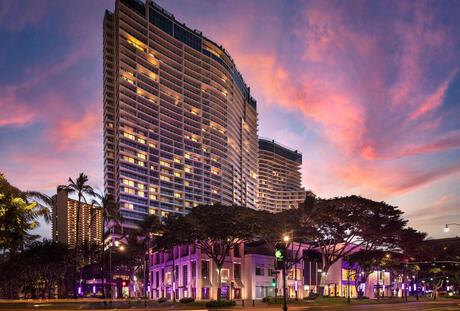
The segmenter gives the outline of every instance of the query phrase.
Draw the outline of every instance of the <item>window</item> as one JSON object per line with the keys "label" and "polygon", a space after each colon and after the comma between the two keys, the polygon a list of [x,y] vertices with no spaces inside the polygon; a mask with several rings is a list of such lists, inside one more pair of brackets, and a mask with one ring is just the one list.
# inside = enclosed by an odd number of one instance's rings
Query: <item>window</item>
{"label": "window", "polygon": [[188,282],[188,267],[187,265],[183,265],[182,272],[182,286],[187,286]]}
{"label": "window", "polygon": [[228,282],[230,277],[230,273],[229,269],[221,269],[221,278],[222,282]]}
{"label": "window", "polygon": [[274,296],[274,291],[273,287],[265,286],[256,286],[256,298],[263,298],[269,296]]}
{"label": "window", "polygon": [[193,261],[191,263],[191,277],[194,278],[196,277],[196,263],[197,262]]}
{"label": "window", "polygon": [[234,278],[236,279],[240,279],[241,277],[241,264],[239,264],[235,263],[234,266]]}
{"label": "window", "polygon": [[202,266],[201,269],[201,277],[204,278],[208,278],[209,276],[209,262],[204,260],[203,259],[201,266]]}
{"label": "window", "polygon": [[263,276],[264,274],[264,268],[262,267],[256,267],[256,269],[255,274],[259,276]]}
{"label": "window", "polygon": [[155,278],[155,287],[159,287],[160,280],[159,277],[159,271],[156,271]]}
{"label": "window", "polygon": [[234,257],[241,257],[240,252],[240,245],[236,245],[234,248]]}

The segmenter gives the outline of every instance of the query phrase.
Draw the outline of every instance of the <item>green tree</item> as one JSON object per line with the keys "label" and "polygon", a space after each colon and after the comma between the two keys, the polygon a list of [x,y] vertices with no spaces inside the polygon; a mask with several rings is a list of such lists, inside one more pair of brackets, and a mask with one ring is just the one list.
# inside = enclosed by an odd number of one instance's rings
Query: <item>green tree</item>
{"label": "green tree", "polygon": [[[170,215],[162,220],[162,227],[159,233],[155,239],[155,243],[152,247],[156,250],[167,252],[171,254],[172,264],[172,281],[174,285],[176,282],[175,257],[174,248],[186,244],[194,244],[195,242],[194,238],[190,236],[192,231],[191,223],[188,222],[190,219],[183,216]],[[173,293],[172,298],[174,304],[176,301],[176,293]]]}
{"label": "green tree", "polygon": [[35,202],[29,202],[25,193],[10,184],[0,172],[0,249],[3,253],[8,252],[15,253],[23,249],[29,243],[39,237],[30,233],[31,231],[39,226],[38,217],[49,215],[49,210],[40,206]]}
{"label": "green tree", "polygon": [[119,205],[115,202],[114,198],[111,194],[107,194],[103,195],[101,194],[95,193],[95,198],[92,203],[93,208],[96,210],[100,210],[102,214],[101,230],[102,234],[101,249],[101,261],[102,283],[102,288],[103,298],[106,298],[105,279],[106,274],[105,269],[105,230],[112,222],[112,225],[121,225],[123,218],[120,211]]}
{"label": "green tree", "polygon": [[190,224],[189,228],[190,232],[184,242],[196,243],[197,247],[213,261],[218,271],[217,275],[218,288],[217,299],[221,300],[221,270],[226,257],[231,250],[237,247],[242,243],[253,239],[261,233],[260,223],[257,220],[257,211],[239,206],[226,206],[215,204],[217,205],[201,205],[193,208],[190,213],[185,216],[186,222]]}
{"label": "green tree", "polygon": [[326,276],[322,278],[322,284],[326,284],[327,272],[333,263],[358,251],[373,251],[381,247],[390,247],[398,242],[394,235],[405,227],[407,222],[402,217],[402,212],[396,207],[389,205],[384,202],[377,202],[357,196],[349,196],[330,199],[321,199],[309,198],[309,202],[300,209],[299,222],[306,232],[312,233],[317,247],[321,252],[323,260],[323,270]]}
{"label": "green tree", "polygon": [[88,177],[84,173],[80,173],[78,177],[75,181],[71,178],[69,178],[69,183],[67,187],[69,193],[74,193],[77,195],[78,199],[76,211],[76,231],[74,251],[74,265],[72,285],[74,294],[74,298],[78,298],[76,284],[78,256],[78,250],[80,241],[80,225],[81,203],[83,202],[88,203],[84,195],[94,196],[95,194],[94,190],[88,183]]}
{"label": "green tree", "polygon": [[42,214],[45,221],[45,222],[50,223],[52,219],[51,211],[56,207],[57,201],[57,194],[52,195],[50,196],[46,194],[36,191],[26,191],[25,194],[28,199],[31,199],[35,201],[39,206],[42,210],[41,214]]}
{"label": "green tree", "polygon": [[148,271],[148,257],[149,251],[152,247],[152,241],[155,235],[157,235],[162,232],[163,226],[159,217],[155,215],[148,215],[141,223],[140,221],[137,231],[137,236],[140,237],[144,252],[143,253],[143,263],[142,267],[143,279],[143,292],[145,298],[147,295]]}

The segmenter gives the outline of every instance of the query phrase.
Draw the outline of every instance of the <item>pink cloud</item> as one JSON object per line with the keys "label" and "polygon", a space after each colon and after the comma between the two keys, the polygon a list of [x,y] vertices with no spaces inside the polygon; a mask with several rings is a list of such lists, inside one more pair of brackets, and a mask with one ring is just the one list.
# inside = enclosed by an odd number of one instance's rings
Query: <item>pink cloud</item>
{"label": "pink cloud", "polygon": [[[399,162],[401,158],[446,151],[458,148],[458,134],[441,134],[436,131],[442,122],[441,116],[434,114],[427,115],[440,107],[450,84],[456,74],[456,70],[449,72],[438,86],[428,74],[430,68],[443,54],[442,65],[451,59],[451,52],[444,53],[444,47],[452,45],[452,37],[433,22],[430,12],[422,5],[415,5],[412,21],[396,17],[388,22],[388,29],[370,30],[365,27],[357,28],[347,6],[336,6],[331,3],[313,2],[301,13],[293,30],[299,40],[296,44],[302,46],[303,50],[294,50],[292,63],[238,30],[231,34],[221,34],[222,41],[232,54],[257,98],[260,107],[275,106],[302,114],[307,125],[334,147],[328,157],[328,161],[340,163],[338,168],[331,168],[331,163],[317,162],[320,167],[319,173],[337,181],[333,183],[337,190],[358,189],[363,195],[370,194],[387,197],[409,192],[458,172],[458,167],[450,165],[446,168],[440,165],[427,167],[422,161],[408,167]],[[382,40],[395,41],[399,43],[392,52],[385,50]],[[282,42],[277,33],[264,36],[264,41]],[[325,182],[316,182],[322,191],[330,192]],[[304,150],[304,160],[309,161],[309,155],[317,150]],[[350,9],[354,12],[362,9],[359,5]],[[312,173],[310,163],[309,168],[304,170],[304,174]],[[245,28],[250,30],[253,26],[246,21]],[[305,177],[307,183],[313,178]],[[404,119],[414,121],[409,123]]]}
{"label": "pink cloud", "polygon": [[435,91],[435,92],[428,96],[428,98],[409,116],[409,120],[413,121],[423,116],[429,112],[435,109],[441,105],[443,101],[448,88],[453,79],[459,70],[455,69],[440,85]]}
{"label": "pink cloud", "polygon": [[14,89],[10,87],[0,87],[0,107],[0,111],[3,111],[0,115],[0,127],[5,126],[20,126],[28,124],[33,120],[35,116],[35,112],[23,101],[18,98]]}

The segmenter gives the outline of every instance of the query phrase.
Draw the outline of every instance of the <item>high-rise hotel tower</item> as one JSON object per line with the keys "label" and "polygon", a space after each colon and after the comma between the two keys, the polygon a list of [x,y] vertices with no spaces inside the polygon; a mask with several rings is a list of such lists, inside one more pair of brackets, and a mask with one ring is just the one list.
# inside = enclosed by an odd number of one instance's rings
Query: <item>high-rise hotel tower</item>
{"label": "high-rise hotel tower", "polygon": [[256,103],[227,51],[221,46],[203,36],[201,32],[193,30],[176,20],[174,16],[151,1],[145,3],[135,0],[117,0],[114,13],[106,12],[104,20],[104,143],[105,191],[114,194],[121,207],[125,225],[130,228],[149,214],[165,215],[171,213],[184,213],[196,204],[208,203],[237,204],[255,208],[258,182],[258,147]]}
{"label": "high-rise hotel tower", "polygon": [[258,200],[257,204],[258,208],[272,212],[279,212],[286,209],[297,208],[299,204],[304,202],[306,195],[305,189],[301,187],[301,174],[302,154],[281,145],[272,140],[264,139],[259,139],[259,177]]}

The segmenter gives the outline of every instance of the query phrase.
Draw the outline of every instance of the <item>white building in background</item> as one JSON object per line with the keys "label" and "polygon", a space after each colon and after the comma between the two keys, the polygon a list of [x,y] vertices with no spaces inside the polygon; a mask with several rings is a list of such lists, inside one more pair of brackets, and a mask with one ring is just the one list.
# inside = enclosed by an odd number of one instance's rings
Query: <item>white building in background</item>
{"label": "white building in background", "polygon": [[[149,294],[152,299],[164,298],[171,300],[174,292],[177,299],[192,297],[198,300],[216,299],[218,287],[217,274],[217,268],[214,262],[193,245],[176,246],[172,252],[155,252],[150,257]],[[274,267],[275,259],[272,248],[265,244],[257,245],[240,245],[236,250],[231,250],[225,260],[222,270],[222,298],[227,299],[243,299],[247,300],[260,299],[269,296],[273,297],[282,295],[282,279],[280,271],[276,271]],[[348,285],[347,274],[350,266],[342,259],[332,265],[326,277],[326,284],[319,284],[323,275],[321,262],[317,260],[306,259],[309,246],[296,244],[292,248],[300,260],[295,264],[290,265],[287,272],[287,290],[289,297],[302,299],[312,293],[322,293],[326,295],[346,297],[349,289],[351,297],[357,297],[353,279]],[[379,283],[385,296],[391,296],[390,272],[377,271],[371,274],[365,286],[365,296],[374,298],[376,286]]]}

